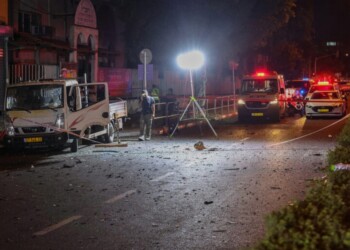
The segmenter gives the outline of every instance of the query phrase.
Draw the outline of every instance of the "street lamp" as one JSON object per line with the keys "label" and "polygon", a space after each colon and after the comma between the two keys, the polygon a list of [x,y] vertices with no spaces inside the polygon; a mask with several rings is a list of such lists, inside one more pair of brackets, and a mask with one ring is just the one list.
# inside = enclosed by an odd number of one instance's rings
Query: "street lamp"
{"label": "street lamp", "polygon": [[192,71],[200,68],[204,65],[205,59],[203,53],[197,50],[187,52],[179,55],[176,59],[177,63],[181,69],[189,70],[190,77],[191,93],[191,97],[189,102],[186,107],[177,124],[171,134],[170,137],[172,137],[177,128],[179,124],[183,119],[191,104],[192,104],[193,110],[193,119],[196,119],[195,113],[195,108],[197,108],[200,112],[203,117],[206,121],[216,137],[217,137],[217,135],[214,129],[207,118],[204,112],[198,103],[194,95],[194,87],[193,82]]}

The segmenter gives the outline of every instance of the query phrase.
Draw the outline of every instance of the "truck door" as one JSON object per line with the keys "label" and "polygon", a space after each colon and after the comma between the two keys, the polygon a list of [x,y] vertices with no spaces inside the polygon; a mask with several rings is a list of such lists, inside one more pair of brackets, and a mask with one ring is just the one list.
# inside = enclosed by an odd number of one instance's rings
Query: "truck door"
{"label": "truck door", "polygon": [[75,130],[83,132],[88,128],[93,126],[96,128],[100,126],[102,130],[105,126],[107,126],[110,120],[109,117],[109,106],[108,89],[106,83],[91,83],[87,84],[81,84],[69,87],[71,89],[67,89],[68,97],[69,114],[67,118],[67,124],[69,130]]}

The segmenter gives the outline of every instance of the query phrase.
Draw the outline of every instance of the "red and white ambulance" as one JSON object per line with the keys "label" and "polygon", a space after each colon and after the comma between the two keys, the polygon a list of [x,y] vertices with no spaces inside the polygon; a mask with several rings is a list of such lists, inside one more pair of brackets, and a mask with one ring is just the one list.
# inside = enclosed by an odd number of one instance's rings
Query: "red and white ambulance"
{"label": "red and white ambulance", "polygon": [[247,75],[242,78],[241,87],[238,103],[238,119],[241,121],[250,118],[264,118],[279,122],[281,118],[285,116],[286,108],[285,83],[283,76],[278,74],[275,72],[258,72],[252,75]]}

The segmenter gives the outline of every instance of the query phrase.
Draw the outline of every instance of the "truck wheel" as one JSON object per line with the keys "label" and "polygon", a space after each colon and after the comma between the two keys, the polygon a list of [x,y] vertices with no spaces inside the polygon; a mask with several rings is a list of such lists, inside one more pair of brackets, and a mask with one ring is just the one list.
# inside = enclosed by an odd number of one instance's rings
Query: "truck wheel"
{"label": "truck wheel", "polygon": [[114,137],[115,133],[114,127],[112,122],[110,122],[107,126],[107,134],[105,134],[105,141],[108,143],[112,143],[114,141]]}
{"label": "truck wheel", "polygon": [[238,121],[242,123],[246,122],[247,120],[247,118],[246,117],[242,115],[238,115]]}
{"label": "truck wheel", "polygon": [[71,152],[77,152],[78,150],[79,141],[76,137],[74,140],[73,138],[73,141],[70,146]]}

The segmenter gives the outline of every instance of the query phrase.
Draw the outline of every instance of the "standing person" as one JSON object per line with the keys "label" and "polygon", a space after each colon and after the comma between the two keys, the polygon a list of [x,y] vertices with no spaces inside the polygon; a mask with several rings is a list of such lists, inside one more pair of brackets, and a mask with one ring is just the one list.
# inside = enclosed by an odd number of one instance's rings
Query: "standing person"
{"label": "standing person", "polygon": [[141,141],[145,141],[143,140],[149,141],[151,138],[152,121],[155,116],[155,102],[154,98],[148,95],[148,91],[147,90],[143,90],[141,96],[141,106],[142,108],[140,120],[140,133],[139,140]]}

